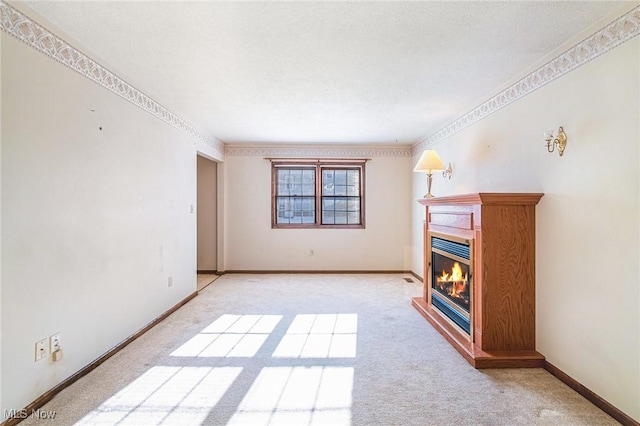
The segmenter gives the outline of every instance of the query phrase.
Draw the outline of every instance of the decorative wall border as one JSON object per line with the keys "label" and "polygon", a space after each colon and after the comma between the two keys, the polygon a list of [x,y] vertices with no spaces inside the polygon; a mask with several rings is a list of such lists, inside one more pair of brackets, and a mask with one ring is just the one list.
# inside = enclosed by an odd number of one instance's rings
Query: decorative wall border
{"label": "decorative wall border", "polygon": [[8,4],[0,0],[0,29],[51,58],[97,83],[172,126],[182,131],[202,143],[226,155],[267,155],[290,156],[302,155],[323,156],[362,156],[402,157],[415,155],[430,146],[458,132],[567,73],[579,67],[640,34],[640,5],[558,56],[485,102],[457,119],[437,132],[420,140],[411,147],[340,147],[302,146],[280,147],[273,146],[257,147],[242,146],[230,147],[215,138],[206,136],[172,112],[89,57]]}
{"label": "decorative wall border", "polygon": [[0,1],[0,29],[56,61],[79,73],[137,106],[202,143],[216,150],[221,154],[224,152],[224,144],[215,138],[205,136],[188,123],[166,108],[89,57],[36,22],[3,1]]}
{"label": "decorative wall border", "polygon": [[456,133],[543,86],[571,71],[583,65],[614,48],[640,34],[640,5],[627,13],[550,61],[474,109],[457,119],[434,134],[422,139],[412,146],[412,154],[414,155],[426,149],[430,146]]}
{"label": "decorative wall border", "polygon": [[391,147],[355,146],[341,146],[329,145],[325,146],[317,145],[266,146],[244,145],[235,145],[225,144],[225,156],[262,156],[295,157],[308,156],[317,157],[411,157],[411,147],[407,146]]}

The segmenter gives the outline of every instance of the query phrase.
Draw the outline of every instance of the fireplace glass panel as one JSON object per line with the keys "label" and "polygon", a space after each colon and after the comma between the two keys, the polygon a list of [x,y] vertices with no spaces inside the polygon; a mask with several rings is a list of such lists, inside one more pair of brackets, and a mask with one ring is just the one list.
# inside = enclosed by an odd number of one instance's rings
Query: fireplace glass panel
{"label": "fireplace glass panel", "polygon": [[436,252],[432,252],[433,262],[432,290],[436,292],[450,303],[458,307],[468,314],[470,307],[470,285],[469,281],[470,269],[469,265],[458,261]]}

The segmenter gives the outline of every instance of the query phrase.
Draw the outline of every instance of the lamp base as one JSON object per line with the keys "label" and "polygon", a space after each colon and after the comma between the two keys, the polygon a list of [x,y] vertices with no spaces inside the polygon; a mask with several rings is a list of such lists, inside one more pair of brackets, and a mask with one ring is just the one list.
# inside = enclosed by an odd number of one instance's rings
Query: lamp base
{"label": "lamp base", "polygon": [[432,193],[431,195],[432,177],[432,173],[428,173],[427,176],[427,190],[428,190],[427,194],[424,195],[424,198],[430,198],[434,197]]}

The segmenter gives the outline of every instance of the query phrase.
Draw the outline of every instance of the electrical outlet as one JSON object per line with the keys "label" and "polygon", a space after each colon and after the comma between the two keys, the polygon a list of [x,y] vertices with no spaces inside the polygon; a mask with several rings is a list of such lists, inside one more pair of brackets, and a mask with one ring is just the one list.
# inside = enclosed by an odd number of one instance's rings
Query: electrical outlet
{"label": "electrical outlet", "polygon": [[35,347],[35,361],[38,361],[48,356],[50,352],[49,351],[49,342],[46,338],[36,342]]}
{"label": "electrical outlet", "polygon": [[313,249],[312,249],[309,251],[309,255],[312,256],[316,255],[315,254],[315,250]]}
{"label": "electrical outlet", "polygon": [[167,284],[169,288],[173,286],[173,278],[174,277],[170,276],[168,278],[168,284]]}
{"label": "electrical outlet", "polygon": [[58,332],[50,337],[50,351],[52,354],[60,350],[61,350],[61,333]]}

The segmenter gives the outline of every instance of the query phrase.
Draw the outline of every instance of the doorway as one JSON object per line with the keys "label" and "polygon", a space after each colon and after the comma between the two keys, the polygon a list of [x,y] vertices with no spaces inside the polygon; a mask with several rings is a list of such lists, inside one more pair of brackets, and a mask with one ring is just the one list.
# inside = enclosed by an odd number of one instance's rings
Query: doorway
{"label": "doorway", "polygon": [[196,235],[197,241],[197,291],[201,291],[218,277],[217,273],[217,163],[197,154],[197,231]]}

